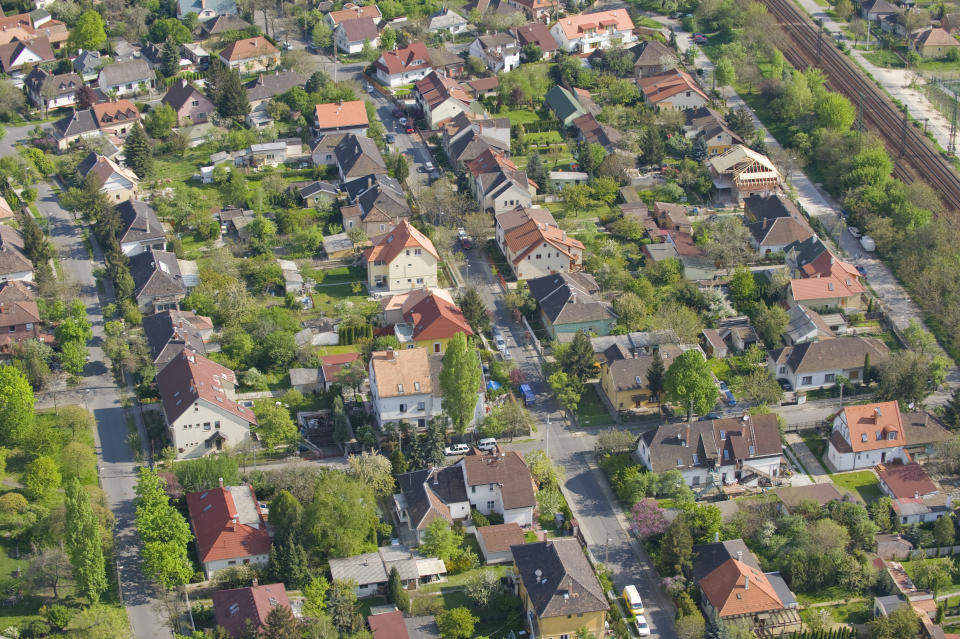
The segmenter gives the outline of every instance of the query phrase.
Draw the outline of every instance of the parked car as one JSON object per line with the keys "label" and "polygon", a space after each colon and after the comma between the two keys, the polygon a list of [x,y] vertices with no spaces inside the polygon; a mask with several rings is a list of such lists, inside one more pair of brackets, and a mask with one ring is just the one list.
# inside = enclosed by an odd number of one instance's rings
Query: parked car
{"label": "parked car", "polygon": [[721,392],[726,402],[730,406],[736,406],[737,404],[736,400],[732,392],[731,392],[724,381],[719,381],[719,387]]}
{"label": "parked car", "polygon": [[866,270],[863,266],[857,265],[856,268],[861,277],[867,278],[867,274]]}
{"label": "parked car", "polygon": [[424,164],[424,168],[428,171],[431,172],[433,171],[435,167],[434,167],[433,163],[428,161]]}
{"label": "parked car", "polygon": [[460,443],[462,444],[456,444],[449,447],[444,448],[444,455],[449,456],[465,455],[469,452],[470,448],[468,445]]}
{"label": "parked car", "polygon": [[404,125],[406,125],[408,123],[408,119],[406,117],[402,116],[398,118],[398,120],[399,124]]}
{"label": "parked car", "polygon": [[875,241],[870,237],[864,234],[860,239],[860,243],[863,249],[868,252],[872,252],[875,251],[876,247]]}
{"label": "parked car", "polygon": [[862,232],[860,231],[858,227],[852,226],[848,226],[848,230],[852,236],[856,239],[858,239],[862,236]]}
{"label": "parked car", "polygon": [[636,586],[632,584],[625,586],[622,592],[622,596],[630,615],[639,616],[644,613],[644,608],[643,603]]}
{"label": "parked car", "polygon": [[490,451],[494,449],[497,445],[496,438],[483,438],[478,443],[478,448],[483,451]]}
{"label": "parked car", "polygon": [[473,243],[471,238],[467,234],[464,228],[458,228],[458,240],[464,250],[471,250],[473,247]]}
{"label": "parked car", "polygon": [[701,34],[695,34],[694,33],[693,38],[694,43],[699,44],[703,44],[707,43],[707,38],[705,35]]}
{"label": "parked car", "polygon": [[721,413],[717,412],[710,412],[700,417],[698,421],[707,421],[721,419],[722,417]]}
{"label": "parked car", "polygon": [[392,145],[395,141],[395,136],[392,134],[387,134],[385,137],[387,143]]}
{"label": "parked car", "polygon": [[412,134],[414,131],[413,127],[409,126],[406,126],[405,131],[408,134]]}
{"label": "parked car", "polygon": [[651,636],[651,631],[643,615],[637,615],[632,621],[633,628],[637,635],[642,636]]}
{"label": "parked car", "polygon": [[397,108],[392,111],[392,115],[396,118],[400,118],[404,117],[404,113],[402,109]]}
{"label": "parked car", "polygon": [[783,390],[788,391],[792,391],[792,385],[790,381],[784,378],[780,378],[776,380]]}

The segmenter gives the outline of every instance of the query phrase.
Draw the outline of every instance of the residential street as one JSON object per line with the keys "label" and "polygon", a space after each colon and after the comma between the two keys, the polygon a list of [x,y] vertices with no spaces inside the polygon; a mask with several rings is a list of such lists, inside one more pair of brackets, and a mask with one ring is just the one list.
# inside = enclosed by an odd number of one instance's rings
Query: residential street
{"label": "residential street", "polygon": [[[119,393],[100,346],[103,338],[103,322],[93,271],[96,265],[102,263],[102,255],[97,255],[97,263],[90,260],[82,239],[80,228],[60,205],[50,185],[43,183],[38,186],[38,209],[50,222],[50,234],[59,254],[65,277],[78,283],[80,297],[86,305],[94,336],[89,348],[89,363],[84,372],[84,382],[78,389],[64,392],[58,396],[58,403],[63,404],[78,400],[95,415],[97,423],[95,437],[100,465],[100,482],[116,520],[114,535],[122,594],[135,639],[164,639],[172,637],[163,604],[153,596],[153,586],[143,577],[139,553],[139,541],[134,526],[134,488],[137,463],[133,452],[127,442],[127,424]],[[140,424],[142,442],[146,440]]]}

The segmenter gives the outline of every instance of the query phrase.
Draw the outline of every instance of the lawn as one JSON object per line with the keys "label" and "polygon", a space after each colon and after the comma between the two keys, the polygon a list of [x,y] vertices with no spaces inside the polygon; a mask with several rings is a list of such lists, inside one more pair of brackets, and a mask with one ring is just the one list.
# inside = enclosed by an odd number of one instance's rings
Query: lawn
{"label": "lawn", "polygon": [[[872,618],[872,611],[869,601],[859,601],[850,603],[832,606],[828,608],[832,615],[835,622],[849,624],[864,624]],[[817,608],[809,608],[801,611],[801,617],[805,622],[809,622]]]}
{"label": "lawn", "polygon": [[926,561],[935,561],[943,563],[946,567],[948,572],[951,576],[951,584],[936,593],[939,596],[953,593],[960,592],[960,574],[953,570],[952,562],[946,558],[937,559],[902,561],[901,563],[911,579],[916,579],[916,570],[918,566]]}
{"label": "lawn", "polygon": [[501,111],[495,114],[495,117],[509,117],[511,125],[522,123],[528,123],[540,121],[540,117],[536,112],[529,110],[508,110],[504,111]]}
{"label": "lawn", "polygon": [[512,631],[516,637],[524,628],[522,613],[519,609],[515,609],[508,615],[498,607],[489,604],[487,609],[476,607],[463,591],[446,591],[441,594],[446,610],[461,607],[468,608],[473,615],[479,618],[474,630],[474,636],[485,636],[491,639],[507,637]]}
{"label": "lawn", "polygon": [[509,565],[488,566],[482,565],[476,568],[454,575],[448,577],[446,582],[441,582],[431,583],[420,587],[418,591],[427,593],[436,592],[442,592],[449,589],[457,589],[463,587],[466,582],[473,576],[486,570],[492,570],[496,573],[498,577],[503,577],[511,570]]}
{"label": "lawn", "polygon": [[524,141],[529,144],[558,144],[563,142],[563,138],[559,132],[554,130],[553,130],[534,133],[529,133],[524,136]]}
{"label": "lawn", "polygon": [[324,346],[318,348],[316,353],[321,356],[340,354],[356,352],[360,352],[360,347],[356,343],[351,345],[346,345]]}
{"label": "lawn", "polygon": [[607,217],[611,215],[610,207],[604,204],[595,203],[587,208],[577,211],[572,215],[568,212],[564,204],[560,202],[545,203],[546,207],[559,218],[567,217],[568,218],[587,219],[591,220],[603,217]]}
{"label": "lawn", "polygon": [[357,281],[366,282],[366,270],[362,267],[345,267],[347,266],[328,269],[315,269],[310,272],[317,280],[320,285],[325,285],[343,283],[352,283]]}
{"label": "lawn", "polygon": [[857,495],[864,501],[868,503],[875,501],[883,496],[879,486],[879,483],[875,475],[872,471],[859,471],[847,473],[831,475],[831,479],[837,488]]}
{"label": "lawn", "polygon": [[636,27],[645,27],[655,29],[663,29],[665,25],[651,18],[645,16],[634,22]]}
{"label": "lawn", "polygon": [[577,418],[581,426],[599,426],[612,424],[614,420],[611,417],[604,403],[597,393],[593,386],[589,386],[584,391],[581,397],[576,413]]}
{"label": "lawn", "polygon": [[796,593],[797,600],[801,607],[814,603],[818,603],[837,600],[860,599],[861,595],[845,589],[840,586],[834,586],[813,594],[807,593]]}
{"label": "lawn", "polygon": [[819,431],[815,430],[805,431],[801,436],[804,442],[816,458],[822,461],[822,459],[826,449],[826,440],[820,436]]}

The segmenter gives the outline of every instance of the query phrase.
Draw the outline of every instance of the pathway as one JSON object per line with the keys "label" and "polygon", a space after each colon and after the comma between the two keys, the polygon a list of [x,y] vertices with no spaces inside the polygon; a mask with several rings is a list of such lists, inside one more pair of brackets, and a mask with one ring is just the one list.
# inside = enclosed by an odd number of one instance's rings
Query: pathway
{"label": "pathway", "polygon": [[814,455],[798,433],[787,433],[784,438],[793,453],[812,478],[815,483],[831,483],[831,479],[821,463]]}

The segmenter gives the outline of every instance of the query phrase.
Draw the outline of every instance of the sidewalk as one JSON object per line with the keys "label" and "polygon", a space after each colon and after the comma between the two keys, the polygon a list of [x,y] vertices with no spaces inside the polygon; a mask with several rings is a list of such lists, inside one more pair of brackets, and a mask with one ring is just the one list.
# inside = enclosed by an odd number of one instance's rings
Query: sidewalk
{"label": "sidewalk", "polygon": [[816,483],[831,483],[830,477],[820,462],[813,454],[802,439],[797,433],[787,433],[784,438],[793,453]]}

